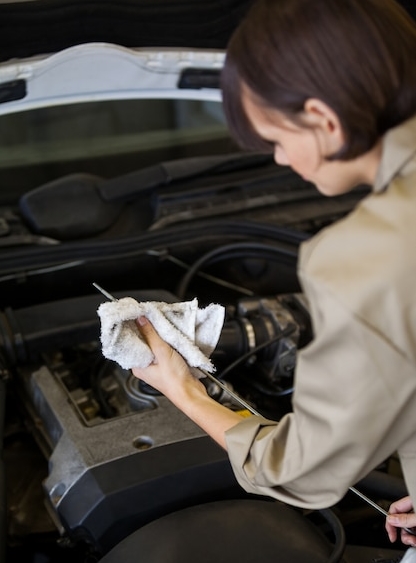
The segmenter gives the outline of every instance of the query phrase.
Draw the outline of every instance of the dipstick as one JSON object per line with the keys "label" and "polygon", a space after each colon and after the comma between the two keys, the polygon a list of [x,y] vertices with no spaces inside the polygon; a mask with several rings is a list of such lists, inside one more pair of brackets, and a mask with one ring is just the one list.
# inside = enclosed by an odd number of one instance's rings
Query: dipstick
{"label": "dipstick", "polygon": [[[246,410],[257,416],[262,416],[256,410],[217,378],[205,370],[198,368],[200,372],[219,386],[223,391],[227,393]],[[368,497],[354,487],[350,486],[349,490],[358,496],[367,503],[386,517],[390,514],[389,513]],[[108,299],[112,301],[117,301],[117,299],[93,281],[93,286],[99,291]],[[406,532],[413,535],[416,535],[416,530],[411,528],[403,527]]]}

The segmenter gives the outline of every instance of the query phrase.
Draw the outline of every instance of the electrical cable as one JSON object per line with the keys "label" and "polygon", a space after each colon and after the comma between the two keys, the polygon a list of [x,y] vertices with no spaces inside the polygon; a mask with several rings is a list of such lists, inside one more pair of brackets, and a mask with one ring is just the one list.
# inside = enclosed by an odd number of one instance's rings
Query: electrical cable
{"label": "electrical cable", "polygon": [[[197,272],[196,276],[197,275],[217,285],[231,289],[236,291],[244,295],[253,296],[254,292],[236,284],[227,281],[215,276],[201,272]],[[179,266],[185,270],[189,270],[190,265],[175,257],[169,254],[165,254],[161,257]]]}
{"label": "electrical cable", "polygon": [[8,281],[21,279],[27,277],[46,274],[70,268],[78,267],[84,265],[85,261],[74,261],[60,264],[53,266],[45,267],[36,269],[26,270],[6,275],[0,277],[0,283]]}
{"label": "electrical cable", "polygon": [[242,242],[240,243],[233,243],[221,246],[214,249],[201,256],[189,269],[178,285],[176,293],[180,299],[184,299],[186,292],[191,281],[201,267],[211,263],[215,257],[215,261],[221,260],[230,259],[229,253],[236,251],[244,252],[244,256],[247,257],[247,252],[252,251],[256,252],[255,257],[259,258],[259,251],[270,253],[270,256],[273,257],[277,254],[296,259],[297,257],[297,250],[290,250],[286,248],[273,246],[262,243],[248,242]]}

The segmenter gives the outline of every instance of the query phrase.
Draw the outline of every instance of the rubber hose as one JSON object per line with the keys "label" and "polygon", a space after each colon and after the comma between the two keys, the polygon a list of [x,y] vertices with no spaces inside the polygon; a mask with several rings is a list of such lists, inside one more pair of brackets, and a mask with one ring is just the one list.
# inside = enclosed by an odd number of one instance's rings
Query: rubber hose
{"label": "rubber hose", "polygon": [[341,560],[345,550],[346,544],[346,540],[345,531],[340,521],[332,510],[328,509],[323,509],[318,511],[329,524],[335,536],[334,548],[327,562],[328,563],[339,563]]}

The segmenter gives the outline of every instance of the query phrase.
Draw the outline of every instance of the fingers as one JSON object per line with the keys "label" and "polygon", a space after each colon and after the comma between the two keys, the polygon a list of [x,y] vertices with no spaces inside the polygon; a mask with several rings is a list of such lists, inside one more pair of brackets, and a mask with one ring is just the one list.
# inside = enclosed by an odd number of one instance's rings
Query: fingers
{"label": "fingers", "polygon": [[137,328],[153,353],[153,360],[151,364],[146,367],[140,368],[136,367],[131,369],[134,376],[148,384],[173,401],[181,394],[181,389],[190,385],[194,388],[196,384],[195,382],[205,390],[202,384],[194,378],[187,364],[182,356],[171,346],[161,338],[149,320],[141,315],[136,321]]}
{"label": "fingers", "polygon": [[161,339],[151,323],[144,315],[136,319],[136,324],[140,332],[145,338],[150,346],[152,341],[161,341]]}
{"label": "fingers", "polygon": [[387,517],[385,525],[385,528],[390,542],[393,543],[397,540],[398,535],[397,532],[397,528],[389,522],[388,517]]}
{"label": "fingers", "polygon": [[403,528],[416,529],[416,514],[409,511],[413,510],[413,505],[410,497],[404,497],[391,505],[389,511],[389,515],[386,519],[386,530],[390,541],[392,542],[396,541],[399,532],[402,541],[405,545],[416,546],[416,536],[409,533]]}
{"label": "fingers", "polygon": [[[159,366],[164,366],[165,370],[163,371],[171,373],[177,371],[188,371],[188,367],[181,355],[172,348],[172,346],[162,339],[149,320],[146,317],[142,316],[136,319],[136,324],[141,334],[153,352],[154,359],[151,365],[159,364]],[[137,376],[140,371],[137,369],[132,372]],[[147,370],[150,368],[144,368]]]}
{"label": "fingers", "polygon": [[397,529],[391,521],[391,517],[387,515],[385,522],[385,528],[389,539],[391,543],[394,543],[397,539]]}
{"label": "fingers", "polygon": [[170,345],[165,342],[160,336],[151,323],[146,317],[142,316],[136,319],[136,324],[141,334],[151,349],[155,357],[154,363],[157,363],[158,359],[160,360],[162,356],[170,355],[172,351]]}
{"label": "fingers", "polygon": [[398,532],[400,532],[400,538],[402,543],[409,546],[414,547],[416,547],[416,537],[413,533],[411,528],[397,528]]}
{"label": "fingers", "polygon": [[387,516],[387,522],[391,525],[396,527],[405,528],[414,528],[416,525],[416,515],[413,513],[405,513],[403,514],[395,514]]}
{"label": "fingers", "polygon": [[392,514],[401,513],[401,514],[410,512],[413,508],[413,505],[410,496],[406,496],[406,497],[400,499],[391,504],[389,508],[389,514]]}
{"label": "fingers", "polygon": [[409,546],[416,547],[416,536],[407,532],[407,531],[402,529],[401,532],[401,539],[402,543]]}
{"label": "fingers", "polygon": [[135,320],[136,325],[141,335],[150,348],[153,354],[153,360],[151,364],[145,368],[133,367],[132,372],[135,377],[144,381],[153,387],[155,382],[152,382],[153,372],[159,362],[158,356],[161,356],[160,349],[167,345],[160,337],[148,319],[144,316],[141,316]]}

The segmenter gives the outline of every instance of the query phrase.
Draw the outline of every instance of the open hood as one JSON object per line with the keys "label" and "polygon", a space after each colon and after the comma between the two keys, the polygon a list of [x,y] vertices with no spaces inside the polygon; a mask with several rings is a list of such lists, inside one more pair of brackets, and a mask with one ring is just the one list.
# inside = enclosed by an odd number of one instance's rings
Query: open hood
{"label": "open hood", "polygon": [[152,50],[148,49],[131,49],[106,43],[89,43],[68,48],[56,54],[35,57],[17,62],[0,63],[0,115],[42,107],[115,99],[161,98],[178,99],[198,99],[220,101],[219,82],[219,74],[223,63],[224,53],[220,51],[173,49]]}
{"label": "open hood", "polygon": [[193,97],[219,100],[218,77],[222,64],[226,45],[230,35],[251,2],[238,0],[201,2],[197,1],[126,1],[119,3],[108,1],[77,1],[34,0],[25,2],[0,2],[0,114],[71,103],[112,99]]}

